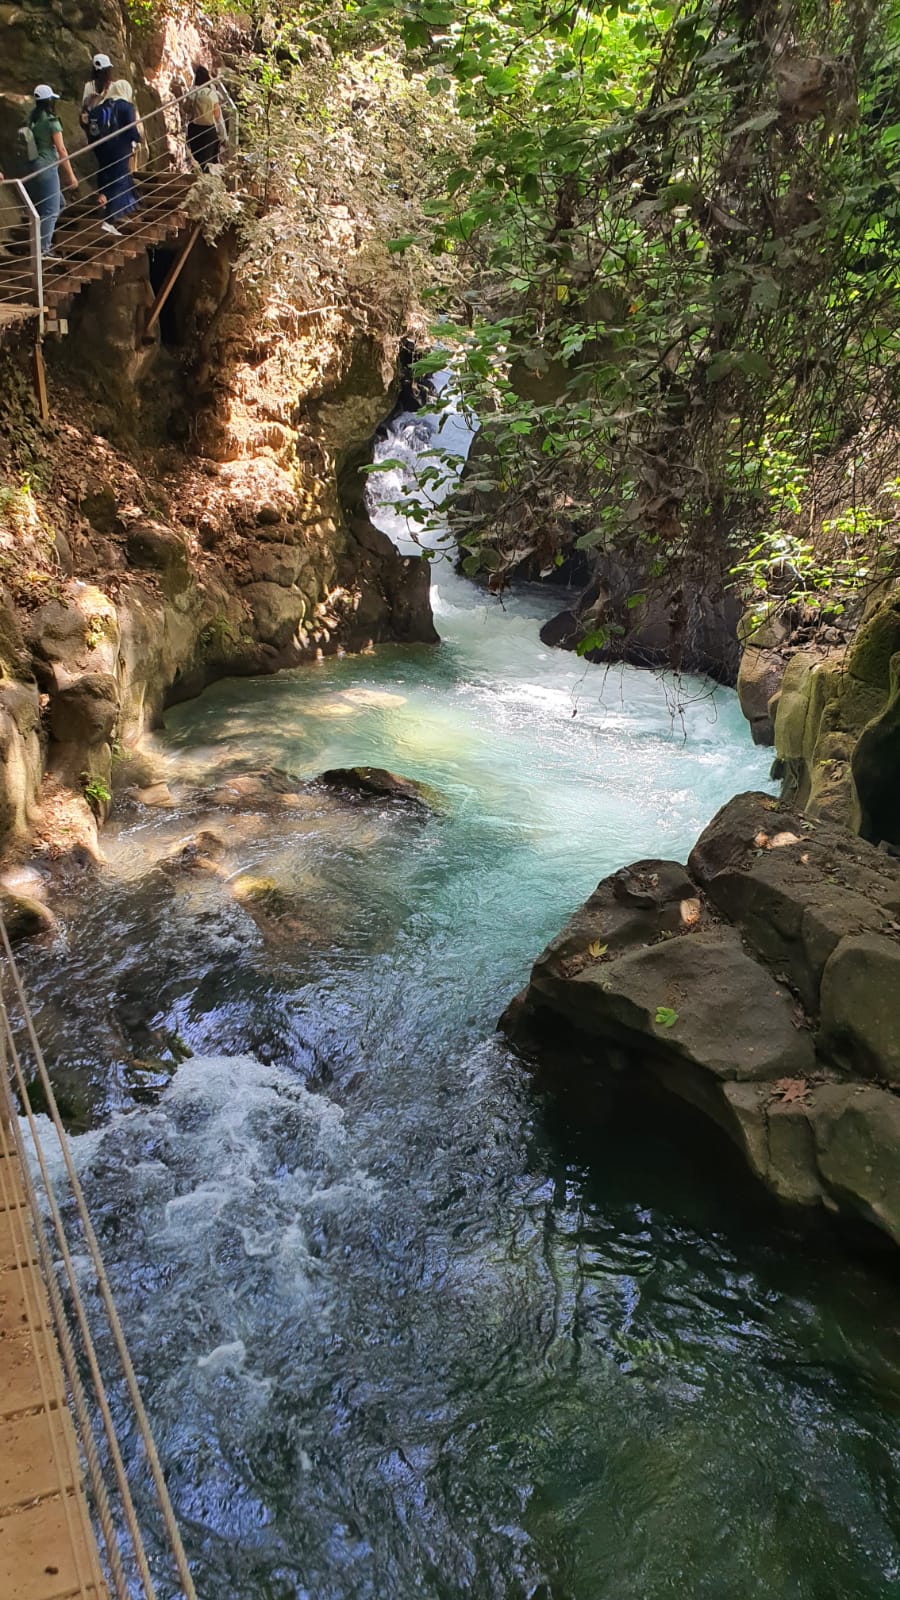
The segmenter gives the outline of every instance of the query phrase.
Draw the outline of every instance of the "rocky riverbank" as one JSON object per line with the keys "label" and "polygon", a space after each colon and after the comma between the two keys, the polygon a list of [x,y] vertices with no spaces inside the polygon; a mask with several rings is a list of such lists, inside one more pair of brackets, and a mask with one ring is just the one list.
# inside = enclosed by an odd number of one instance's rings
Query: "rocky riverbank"
{"label": "rocky riverbank", "polygon": [[528,986],[507,1011],[502,1026],[541,1069],[541,1082],[606,1106],[620,1090],[651,1080],[716,1123],[736,1144],[751,1169],[782,1202],[859,1218],[900,1242],[900,863],[836,825],[785,808],[764,794],[747,794],[727,804],[701,836],[686,865],[670,861],[642,860],[608,877],[535,963]]}

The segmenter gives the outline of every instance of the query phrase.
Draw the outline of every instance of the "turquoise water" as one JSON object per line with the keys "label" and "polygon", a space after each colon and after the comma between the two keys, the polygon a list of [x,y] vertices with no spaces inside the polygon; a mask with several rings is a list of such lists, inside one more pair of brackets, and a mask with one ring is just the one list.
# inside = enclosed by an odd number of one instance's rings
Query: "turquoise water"
{"label": "turquoise water", "polygon": [[[900,1293],[878,1272],[787,1232],[744,1183],[735,1157],[709,1177],[682,1134],[646,1120],[594,1131],[571,1126],[541,1102],[493,1027],[544,942],[609,869],[645,853],[682,856],[704,823],[735,790],[764,782],[768,758],[752,748],[732,694],[589,666],[539,645],[538,626],[553,604],[542,592],[491,601],[443,567],[435,572],[440,649],[386,650],[260,681],[224,683],[170,714],[158,747],[175,805],[123,813],[108,836],[109,866],[99,885],[72,896],[63,950],[29,956],[27,976],[60,1085],[89,1128],[74,1143],[204,1600],[848,1600],[900,1595],[897,1494],[900,1459]],[[196,797],[226,771],[275,765],[301,777],[350,762],[381,764],[435,785],[445,806],[426,822],[381,807],[225,812]],[[256,922],[229,890],[255,876],[275,881],[293,908],[287,932]],[[224,845],[220,875],[169,873],[159,862],[202,828],[216,830]],[[416,457],[425,443],[421,421],[406,420],[384,448]]]}

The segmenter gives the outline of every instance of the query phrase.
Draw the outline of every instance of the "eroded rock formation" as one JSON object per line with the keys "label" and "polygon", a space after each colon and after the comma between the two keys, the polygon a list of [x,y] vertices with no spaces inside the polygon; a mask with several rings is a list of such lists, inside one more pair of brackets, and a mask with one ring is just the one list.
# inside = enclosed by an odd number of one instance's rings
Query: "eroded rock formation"
{"label": "eroded rock formation", "polygon": [[603,1101],[646,1075],[715,1121],[740,1148],[753,1171],[783,1202],[822,1207],[866,1220],[900,1244],[900,863],[836,825],[788,810],[763,794],[747,794],[727,804],[701,836],[686,867],[672,861],[640,861],[608,877],[537,961],[527,987],[507,1011],[503,1024],[514,1040],[542,1064],[544,1080],[559,1088],[576,1083]]}

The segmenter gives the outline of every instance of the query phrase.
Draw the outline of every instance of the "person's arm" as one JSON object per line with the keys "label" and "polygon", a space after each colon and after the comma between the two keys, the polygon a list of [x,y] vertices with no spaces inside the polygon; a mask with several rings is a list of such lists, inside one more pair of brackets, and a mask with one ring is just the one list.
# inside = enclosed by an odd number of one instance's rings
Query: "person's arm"
{"label": "person's arm", "polygon": [[218,136],[223,146],[228,146],[228,129],[221,106],[217,96],[215,107],[215,123]]}
{"label": "person's arm", "polygon": [[53,145],[59,159],[60,171],[65,179],[67,188],[74,189],[78,187],[78,180],[73,171],[61,131],[53,133]]}

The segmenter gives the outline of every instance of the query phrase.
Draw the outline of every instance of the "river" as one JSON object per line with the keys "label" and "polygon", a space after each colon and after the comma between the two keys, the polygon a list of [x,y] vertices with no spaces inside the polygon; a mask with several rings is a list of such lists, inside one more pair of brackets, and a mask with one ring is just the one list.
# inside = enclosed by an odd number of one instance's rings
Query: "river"
{"label": "river", "polygon": [[[76,1152],[203,1600],[866,1600],[900,1595],[900,1295],[882,1272],[786,1229],[744,1180],[736,1157],[713,1178],[658,1124],[584,1132],[552,1112],[493,1030],[544,941],[611,868],[645,854],[680,856],[731,793],[766,783],[767,754],[753,749],[733,694],[694,683],[679,689],[631,669],[607,672],[541,646],[537,630],[556,602],[535,589],[494,601],[442,564],[434,566],[439,648],[386,649],[260,680],[222,683],[170,715],[156,745],[177,805],[120,813],[104,838],[110,863],[97,882],[71,891],[62,946],[26,955],[25,971],[62,1099],[77,1126]],[[301,777],[346,763],[377,763],[434,785],[445,808],[428,822],[382,808],[204,816],[178,798],[238,767],[278,766]],[[269,938],[216,875],[169,873],[158,864],[203,825],[223,834],[225,879],[266,876],[291,895],[293,936]],[[428,444],[428,419],[400,418],[381,450],[414,463]],[[381,525],[402,540],[398,518],[382,503]]]}

